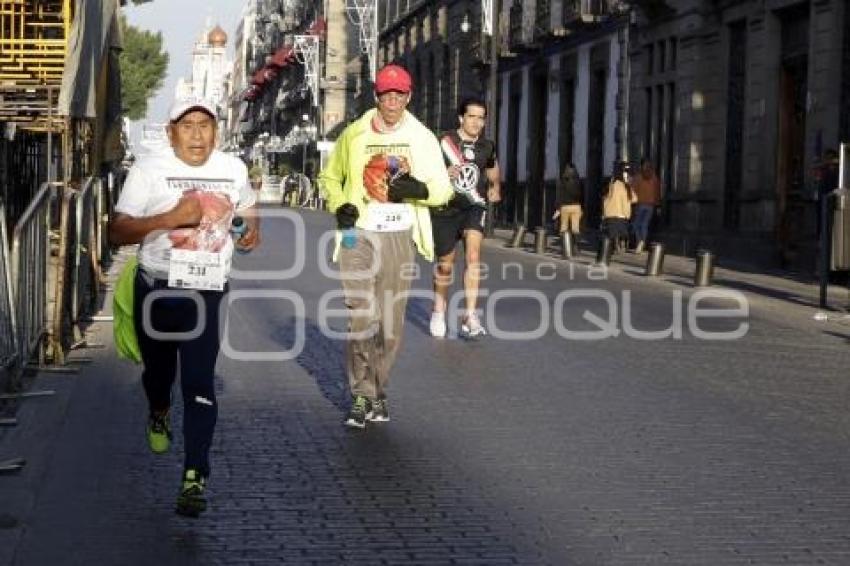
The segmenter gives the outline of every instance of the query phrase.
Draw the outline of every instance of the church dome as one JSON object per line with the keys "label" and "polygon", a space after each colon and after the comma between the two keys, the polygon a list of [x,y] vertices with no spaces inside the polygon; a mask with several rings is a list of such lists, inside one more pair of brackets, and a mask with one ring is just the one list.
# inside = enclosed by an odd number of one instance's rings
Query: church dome
{"label": "church dome", "polygon": [[214,47],[224,47],[227,41],[227,35],[223,29],[217,24],[208,34],[208,43]]}

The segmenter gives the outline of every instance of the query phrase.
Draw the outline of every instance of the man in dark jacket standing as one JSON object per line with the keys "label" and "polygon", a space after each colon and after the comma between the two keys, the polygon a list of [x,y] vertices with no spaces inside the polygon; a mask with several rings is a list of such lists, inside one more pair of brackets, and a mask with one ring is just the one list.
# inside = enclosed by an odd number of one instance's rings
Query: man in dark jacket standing
{"label": "man in dark jacket standing", "polygon": [[581,181],[573,163],[569,163],[565,166],[556,188],[556,209],[553,219],[560,219],[559,233],[568,231],[576,237],[580,232],[580,224],[582,216],[583,193]]}

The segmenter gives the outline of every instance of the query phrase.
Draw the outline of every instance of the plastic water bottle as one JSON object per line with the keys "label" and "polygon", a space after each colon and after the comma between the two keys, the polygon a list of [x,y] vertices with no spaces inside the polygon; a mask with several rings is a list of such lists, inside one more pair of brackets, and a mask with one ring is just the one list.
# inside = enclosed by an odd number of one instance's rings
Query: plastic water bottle
{"label": "plastic water bottle", "polygon": [[231,226],[230,230],[236,240],[240,239],[244,234],[247,230],[247,224],[242,216],[235,216],[232,220]]}
{"label": "plastic water bottle", "polygon": [[[248,226],[243,217],[239,216],[234,216],[231,225],[230,231],[233,236],[235,241],[240,240],[247,230]],[[248,253],[248,250],[244,250],[236,246],[235,248],[237,253],[244,254]]]}
{"label": "plastic water bottle", "polygon": [[347,228],[342,231],[342,236],[341,245],[348,249],[354,248],[356,244],[356,230],[353,228]]}

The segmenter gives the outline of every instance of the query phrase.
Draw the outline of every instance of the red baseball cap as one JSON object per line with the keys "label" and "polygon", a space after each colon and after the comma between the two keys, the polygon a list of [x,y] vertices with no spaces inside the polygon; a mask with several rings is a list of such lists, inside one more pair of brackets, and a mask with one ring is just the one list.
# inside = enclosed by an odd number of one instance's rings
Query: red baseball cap
{"label": "red baseball cap", "polygon": [[412,80],[409,74],[403,67],[394,64],[390,64],[385,66],[377,72],[375,82],[375,92],[379,95],[389,91],[396,91],[404,93],[410,93],[412,86]]}

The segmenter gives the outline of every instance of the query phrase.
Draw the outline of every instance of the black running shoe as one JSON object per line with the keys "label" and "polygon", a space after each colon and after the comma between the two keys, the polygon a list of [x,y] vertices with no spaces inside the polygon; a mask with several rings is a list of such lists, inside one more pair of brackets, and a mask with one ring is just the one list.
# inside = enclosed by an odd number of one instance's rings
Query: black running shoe
{"label": "black running shoe", "polygon": [[388,403],[386,397],[380,398],[372,402],[370,411],[368,412],[366,417],[369,422],[388,422],[390,419],[388,409]]}
{"label": "black running shoe", "polygon": [[188,517],[196,518],[206,510],[207,501],[205,495],[205,478],[199,474],[196,470],[190,469],[185,471],[180,492],[178,496],[175,510],[177,514]]}
{"label": "black running shoe", "polygon": [[370,410],[370,402],[366,397],[358,395],[354,397],[348,416],[344,424],[349,427],[362,429],[365,428],[367,414]]}

